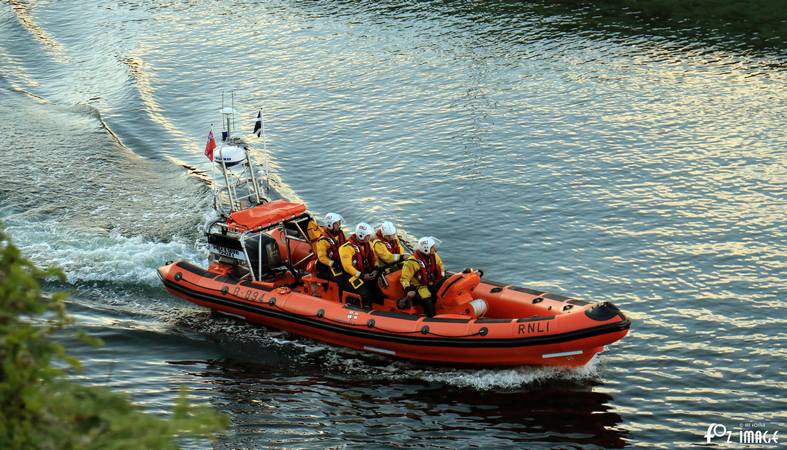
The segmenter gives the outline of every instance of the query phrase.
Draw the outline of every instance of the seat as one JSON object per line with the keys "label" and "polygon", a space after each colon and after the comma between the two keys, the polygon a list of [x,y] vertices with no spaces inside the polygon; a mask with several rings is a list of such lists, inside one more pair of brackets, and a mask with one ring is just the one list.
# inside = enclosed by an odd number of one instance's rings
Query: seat
{"label": "seat", "polygon": [[386,280],[388,283],[387,287],[380,286],[384,299],[389,299],[398,300],[404,296],[404,290],[401,284],[401,270],[398,270],[385,275]]}
{"label": "seat", "polygon": [[326,283],[330,281],[320,278],[316,274],[316,260],[312,260],[307,263],[306,269],[307,275],[303,276],[301,279],[306,282],[315,283]]}

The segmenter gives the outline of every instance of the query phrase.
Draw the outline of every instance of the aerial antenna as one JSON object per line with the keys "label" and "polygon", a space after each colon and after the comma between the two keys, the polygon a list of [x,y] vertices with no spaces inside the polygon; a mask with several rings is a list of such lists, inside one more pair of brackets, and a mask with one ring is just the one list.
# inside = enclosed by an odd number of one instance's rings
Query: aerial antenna
{"label": "aerial antenna", "polygon": [[[235,109],[234,100],[234,95],[235,91],[234,88],[231,92],[231,107],[234,113]],[[235,116],[233,113],[232,118],[232,128],[236,130],[237,126],[235,120]],[[229,124],[228,127],[229,129]]]}

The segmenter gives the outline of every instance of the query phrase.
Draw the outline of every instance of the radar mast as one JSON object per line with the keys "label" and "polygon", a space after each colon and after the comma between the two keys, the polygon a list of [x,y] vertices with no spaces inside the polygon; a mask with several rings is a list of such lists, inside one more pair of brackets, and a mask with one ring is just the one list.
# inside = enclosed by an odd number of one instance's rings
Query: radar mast
{"label": "radar mast", "polygon": [[257,171],[249,155],[249,146],[240,136],[236,136],[236,116],[237,112],[234,107],[234,91],[231,91],[230,104],[226,106],[224,93],[222,93],[222,103],[221,112],[222,120],[221,143],[214,153],[213,168],[213,180],[214,208],[223,217],[228,217],[231,213],[249,208],[268,201],[264,191],[260,186],[257,177]]}

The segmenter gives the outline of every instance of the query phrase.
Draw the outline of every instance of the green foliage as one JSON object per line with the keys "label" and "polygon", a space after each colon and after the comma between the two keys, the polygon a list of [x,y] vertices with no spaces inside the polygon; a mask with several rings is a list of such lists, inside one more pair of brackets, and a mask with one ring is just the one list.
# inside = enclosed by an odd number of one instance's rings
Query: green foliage
{"label": "green foliage", "polygon": [[65,280],[64,275],[57,269],[41,270],[23,256],[0,229],[0,362],[0,448],[7,449],[39,448],[44,449],[66,449],[177,448],[176,438],[185,435],[212,438],[227,426],[227,419],[210,408],[190,405],[183,389],[171,417],[166,419],[143,413],[124,396],[100,387],[82,386],[67,379],[65,370],[52,366],[53,360],[65,361],[74,371],[81,367],[76,359],[66,354],[64,347],[52,339],[53,332],[70,332],[87,344],[98,345],[101,341],[70,330],[71,319],[67,316],[64,302],[65,294],[43,295],[38,281],[49,278]]}

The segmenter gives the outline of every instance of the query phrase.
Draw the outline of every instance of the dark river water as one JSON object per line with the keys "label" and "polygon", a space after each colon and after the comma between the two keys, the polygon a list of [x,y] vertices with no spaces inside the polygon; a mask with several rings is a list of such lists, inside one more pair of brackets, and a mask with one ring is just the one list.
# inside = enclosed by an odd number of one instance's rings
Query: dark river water
{"label": "dark river water", "polygon": [[[230,430],[218,442],[184,441],[191,448],[679,448],[706,446],[705,432],[713,423],[735,432],[753,422],[762,430],[787,432],[787,58],[783,50],[755,50],[724,37],[702,41],[670,31],[580,25],[570,10],[546,14],[538,2],[509,11],[489,3],[398,2],[30,1],[0,3],[0,217],[15,241],[36,263],[63,267],[72,293],[69,309],[83,328],[107,342],[101,349],[71,348],[87,367],[77,378],[125,392],[148,412],[167,413],[182,384],[200,401],[229,414]],[[249,136],[259,107],[265,107],[268,145],[255,144],[259,161],[269,158],[279,193],[306,202],[314,213],[340,212],[348,222],[392,220],[410,235],[437,235],[448,269],[478,266],[492,279],[619,305],[634,321],[630,334],[582,369],[519,368],[474,370],[428,367],[364,355],[226,319],[213,319],[203,310],[165,294],[154,271],[164,261],[187,258],[204,264],[207,250],[200,231],[211,215],[209,188],[182,165],[210,170],[202,151],[210,122],[218,122],[221,91],[235,90],[240,125]]]}

